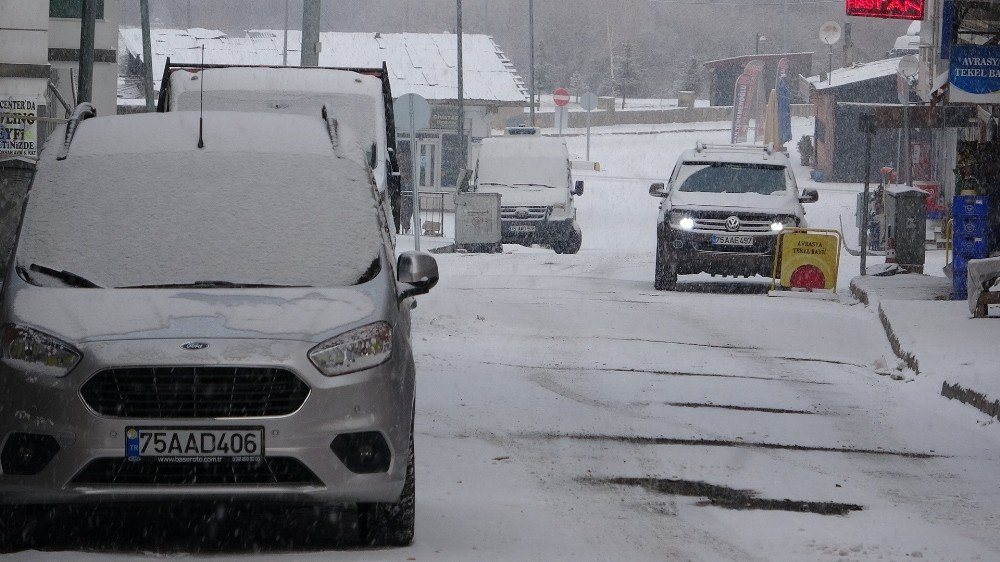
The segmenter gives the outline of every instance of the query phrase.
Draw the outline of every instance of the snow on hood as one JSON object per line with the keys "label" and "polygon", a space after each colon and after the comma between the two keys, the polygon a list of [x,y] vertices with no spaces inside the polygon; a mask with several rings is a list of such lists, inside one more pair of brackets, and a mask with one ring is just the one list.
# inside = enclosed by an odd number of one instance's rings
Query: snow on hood
{"label": "snow on hood", "polygon": [[[184,112],[89,119],[81,124],[66,161],[57,161],[54,154],[63,134],[57,130],[43,152],[27,204],[17,254],[17,263],[26,267],[34,263],[82,276],[103,287],[179,284],[207,281],[295,286],[338,287],[355,285],[378,256],[382,245],[370,172],[351,157],[337,157],[322,119],[290,115],[209,112],[205,114],[205,149],[197,149],[198,114]],[[50,281],[39,274],[37,281]]]}
{"label": "snow on hood", "polygon": [[483,140],[477,165],[477,184],[494,183],[509,185],[522,184],[534,184],[551,186],[551,188],[533,188],[529,191],[524,191],[531,186],[518,186],[514,188],[505,188],[494,186],[480,186],[478,191],[502,192],[509,201],[502,201],[502,205],[520,204],[531,205],[530,200],[553,202],[567,199],[569,172],[568,152],[564,139],[525,136],[521,137],[494,137]]}
{"label": "snow on hood", "polygon": [[680,210],[684,209],[697,210],[701,207],[714,208],[723,208],[752,213],[756,213],[795,216],[801,216],[801,204],[788,191],[767,195],[748,193],[737,194],[729,193],[686,192],[675,191],[670,194],[669,199],[674,210]]}
{"label": "snow on hood", "polygon": [[351,289],[154,289],[144,290],[54,289],[28,285],[12,293],[11,309],[15,318],[30,319],[31,326],[70,342],[186,338],[219,339],[256,338],[319,342],[339,334],[343,326],[360,322],[375,313],[375,301],[361,290]]}
{"label": "snow on hood", "polygon": [[493,186],[484,186],[477,191],[484,192],[497,193],[501,194],[501,206],[505,207],[516,206],[551,206],[555,204],[568,202],[568,192],[566,188],[542,188],[532,187],[504,188]]}

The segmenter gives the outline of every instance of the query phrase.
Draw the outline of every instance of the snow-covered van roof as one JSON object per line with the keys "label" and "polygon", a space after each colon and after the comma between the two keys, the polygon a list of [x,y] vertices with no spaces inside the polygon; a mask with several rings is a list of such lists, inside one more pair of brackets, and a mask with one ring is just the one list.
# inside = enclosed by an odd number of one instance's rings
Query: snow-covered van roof
{"label": "snow-covered van roof", "polygon": [[382,83],[379,78],[345,70],[306,68],[280,68],[233,67],[229,68],[209,68],[192,71],[177,69],[170,76],[171,94],[169,100],[169,111],[197,110],[202,107],[206,110],[291,113],[316,117],[322,107],[328,106],[342,123],[355,131],[362,146],[368,147],[374,142],[384,146],[385,134]]}
{"label": "snow-covered van roof", "polygon": [[56,131],[42,153],[28,201],[16,259],[19,265],[37,264],[76,273],[103,287],[180,284],[206,280],[253,284],[331,287],[354,285],[379,257],[381,242],[370,172],[357,158],[337,155],[324,120],[294,115],[206,112],[204,116],[204,149],[198,149],[199,113],[191,112],[91,118],[80,123],[65,160],[55,159],[64,138],[64,128]]}
{"label": "snow-covered van roof", "polygon": [[[455,34],[338,32],[322,32],[319,37],[323,47],[318,64],[325,67],[380,68],[387,63],[392,91],[396,97],[408,93],[417,93],[430,100],[451,100],[457,97],[457,43]],[[198,29],[154,29],[152,33],[153,61],[154,72],[161,72],[168,57],[175,63],[201,63],[201,46],[205,47],[205,64],[282,65],[284,30],[250,30],[243,33],[230,35],[221,31]],[[463,57],[465,98],[470,101],[480,101],[500,105],[524,105],[527,101],[527,92],[523,81],[508,58],[489,35],[463,34]],[[143,52],[141,30],[137,28],[121,28],[119,46],[123,61],[129,56],[141,61]],[[301,38],[300,31],[289,30],[288,65],[299,65]]]}

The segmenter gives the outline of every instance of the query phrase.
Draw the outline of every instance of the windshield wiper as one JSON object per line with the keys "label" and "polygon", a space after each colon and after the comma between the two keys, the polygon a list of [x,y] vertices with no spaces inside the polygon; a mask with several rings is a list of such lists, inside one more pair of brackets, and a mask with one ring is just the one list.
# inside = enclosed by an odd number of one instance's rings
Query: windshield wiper
{"label": "windshield wiper", "polygon": [[124,289],[161,289],[184,288],[204,289],[223,288],[300,288],[311,287],[308,285],[289,285],[271,284],[241,283],[226,281],[204,280],[187,283],[165,284],[140,285],[136,286],[118,287]]}
{"label": "windshield wiper", "polygon": [[493,182],[479,182],[478,185],[483,186],[488,186],[509,187],[514,187],[508,184]]}
{"label": "windshield wiper", "polygon": [[554,189],[556,187],[549,185],[545,184],[531,183],[517,183],[513,185],[515,186],[519,186],[538,187],[542,187]]}
{"label": "windshield wiper", "polygon": [[58,270],[38,264],[32,263],[29,267],[30,270],[56,279],[71,287],[80,288],[102,288],[101,286],[77,274],[64,270]]}

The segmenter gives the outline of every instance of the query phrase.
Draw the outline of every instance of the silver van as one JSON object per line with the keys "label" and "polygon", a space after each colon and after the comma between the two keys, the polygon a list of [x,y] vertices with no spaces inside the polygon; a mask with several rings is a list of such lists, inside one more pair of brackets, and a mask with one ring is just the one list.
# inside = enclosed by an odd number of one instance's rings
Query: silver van
{"label": "silver van", "polygon": [[405,253],[396,260],[384,193],[377,190],[361,149],[341,141],[338,124],[330,118],[250,113],[178,113],[86,118],[93,113],[82,107],[44,151],[27,201],[15,251],[2,288],[0,370],[0,529],[5,543],[15,539],[34,506],[168,500],[258,500],[329,506],[357,505],[360,537],[368,545],[404,545],[412,542],[414,518],[414,368],[410,337],[411,297],[427,292],[438,281],[437,264],[429,254]]}

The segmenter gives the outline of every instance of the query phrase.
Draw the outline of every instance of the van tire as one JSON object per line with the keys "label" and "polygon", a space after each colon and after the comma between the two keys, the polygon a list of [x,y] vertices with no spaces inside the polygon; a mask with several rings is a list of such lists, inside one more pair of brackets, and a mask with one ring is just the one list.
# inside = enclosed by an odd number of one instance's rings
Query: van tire
{"label": "van tire", "polygon": [[671,291],[675,289],[678,277],[678,266],[675,258],[670,253],[666,245],[662,239],[658,239],[657,244],[655,262],[655,269],[654,286],[655,290],[664,291]]}
{"label": "van tire", "polygon": [[363,545],[373,547],[404,547],[413,543],[415,522],[415,476],[413,436],[411,431],[405,480],[401,496],[397,502],[386,502],[359,504],[358,509],[359,538]]}
{"label": "van tire", "polygon": [[582,231],[577,223],[574,222],[566,239],[553,243],[552,248],[558,254],[574,254],[578,253],[582,245]]}

